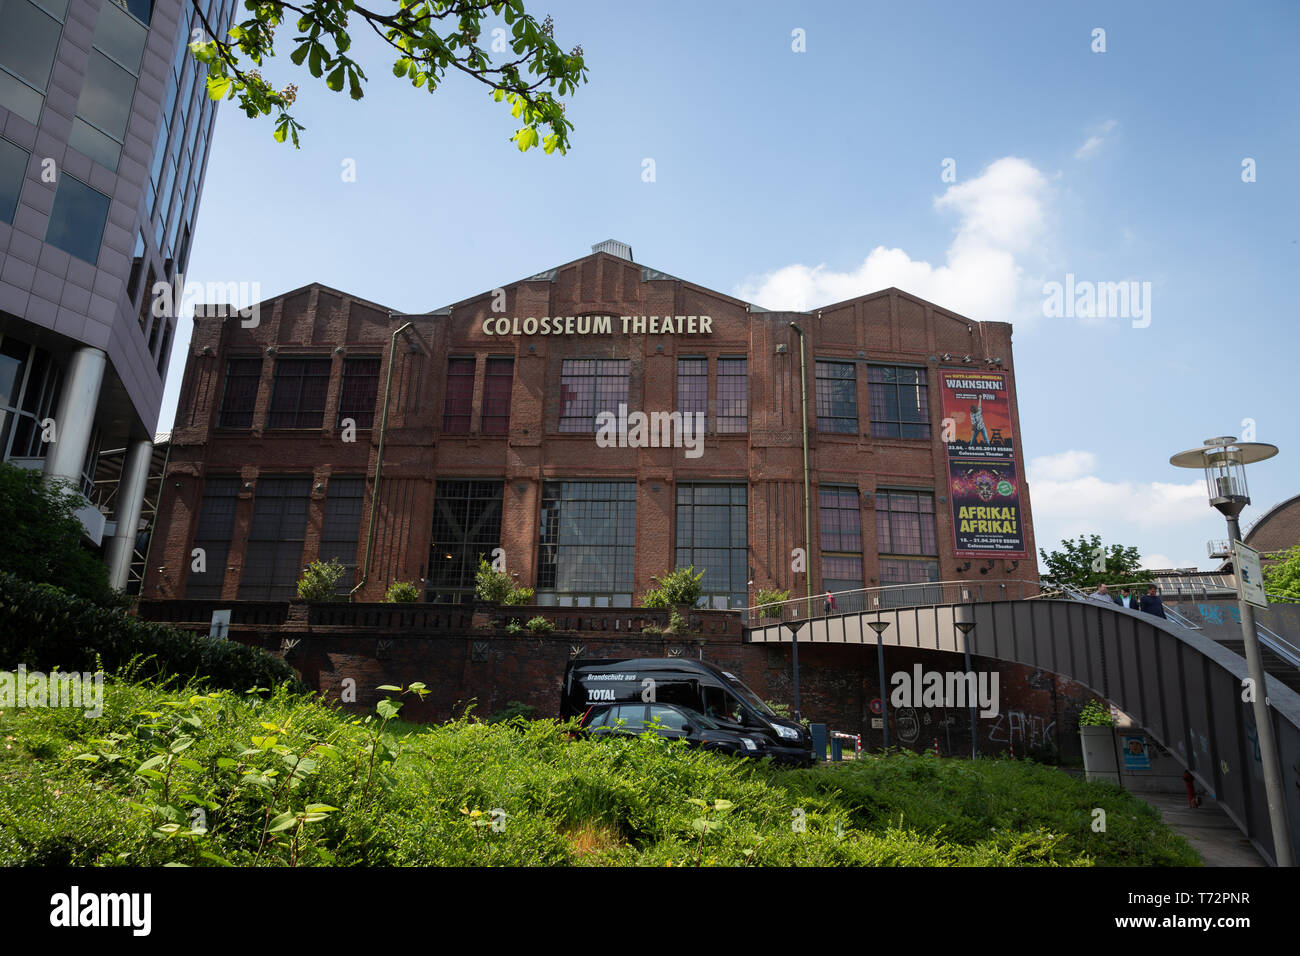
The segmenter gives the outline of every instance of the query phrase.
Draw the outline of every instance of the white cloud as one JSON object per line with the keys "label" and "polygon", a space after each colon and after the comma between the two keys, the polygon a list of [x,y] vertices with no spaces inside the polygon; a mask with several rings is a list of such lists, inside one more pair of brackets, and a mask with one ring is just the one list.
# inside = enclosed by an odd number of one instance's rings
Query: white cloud
{"label": "white cloud", "polygon": [[1051,551],[1061,540],[1074,539],[1083,534],[1100,534],[1104,543],[1137,547],[1144,555],[1144,567],[1196,567],[1197,560],[1183,557],[1175,561],[1162,553],[1146,554],[1146,548],[1154,539],[1177,544],[1203,526],[1212,514],[1208,508],[1202,481],[1184,483],[1125,481],[1109,481],[1098,475],[1099,463],[1096,453],[1074,449],[1030,459],[1026,472],[1030,487],[1035,535],[1039,546]]}
{"label": "white cloud", "polygon": [[1114,130],[1117,125],[1117,120],[1111,119],[1101,125],[1076,151],[1074,155],[1076,159],[1085,159],[1096,153],[1104,143],[1108,134]]}
{"label": "white cloud", "polygon": [[975,178],[951,186],[932,203],[936,211],[957,213],[960,219],[943,265],[913,259],[902,249],[876,246],[857,269],[839,273],[821,265],[793,264],[747,280],[738,286],[735,295],[771,309],[802,311],[894,286],[977,320],[1001,321],[1041,316],[1041,282],[1026,278],[1022,258],[1043,247],[1050,190],[1047,177],[1026,160],[1009,156],[993,162]]}

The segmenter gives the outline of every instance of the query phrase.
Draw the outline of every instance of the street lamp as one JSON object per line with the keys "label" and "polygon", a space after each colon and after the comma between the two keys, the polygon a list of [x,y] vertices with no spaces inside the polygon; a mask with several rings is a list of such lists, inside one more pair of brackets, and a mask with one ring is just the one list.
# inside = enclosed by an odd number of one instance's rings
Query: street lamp
{"label": "street lamp", "polygon": [[[1244,468],[1246,464],[1266,460],[1278,454],[1278,448],[1270,444],[1238,441],[1233,437],[1219,437],[1205,440],[1202,447],[1182,452],[1171,457],[1170,463],[1177,467],[1203,470],[1211,505],[1225,516],[1231,543],[1241,541],[1238,516],[1250,501]],[[1255,627],[1253,607],[1245,601],[1240,588],[1241,570],[1237,567],[1240,614],[1244,649],[1251,681],[1255,688],[1253,707],[1276,861],[1280,868],[1294,865],[1283,792],[1282,780],[1266,693],[1267,684]]]}
{"label": "street lamp", "polygon": [[888,693],[886,685],[882,636],[884,631],[888,629],[890,623],[879,620],[868,623],[875,632],[877,639],[877,654],[879,690],[882,710],[882,724],[884,736],[884,749],[888,750],[890,745],[888,715]]}
{"label": "street lamp", "polygon": [[967,679],[966,685],[968,698],[971,745],[971,756],[973,760],[976,756],[977,740],[977,731],[976,710],[974,701],[969,699],[971,685],[970,676],[972,672],[970,645],[970,633],[974,630],[973,609],[967,605],[959,605],[955,610],[954,625],[962,633]]}

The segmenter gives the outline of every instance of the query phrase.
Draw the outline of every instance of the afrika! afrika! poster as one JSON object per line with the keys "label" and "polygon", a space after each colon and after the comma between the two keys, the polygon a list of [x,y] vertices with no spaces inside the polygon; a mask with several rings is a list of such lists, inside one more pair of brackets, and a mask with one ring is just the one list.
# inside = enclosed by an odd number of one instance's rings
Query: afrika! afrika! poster
{"label": "afrika! afrika! poster", "polygon": [[963,557],[1021,557],[1025,556],[1025,539],[1017,467],[1013,460],[984,460],[951,458],[949,462],[949,477],[956,555]]}

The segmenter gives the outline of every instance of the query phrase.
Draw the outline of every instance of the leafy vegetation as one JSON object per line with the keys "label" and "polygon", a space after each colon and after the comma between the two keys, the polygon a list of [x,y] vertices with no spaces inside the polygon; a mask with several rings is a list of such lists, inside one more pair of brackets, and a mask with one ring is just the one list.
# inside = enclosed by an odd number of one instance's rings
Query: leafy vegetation
{"label": "leafy vegetation", "polygon": [[327,561],[317,560],[308,565],[297,584],[297,594],[300,599],[313,603],[334,602],[343,600],[345,596],[338,593],[338,585],[346,569],[335,557]]}
{"label": "leafy vegetation", "polygon": [[1060,550],[1049,553],[1040,548],[1042,563],[1041,582],[1044,589],[1057,589],[1069,585],[1085,592],[1094,591],[1098,584],[1143,583],[1155,579],[1152,572],[1141,568],[1141,555],[1137,548],[1115,544],[1105,547],[1099,535],[1086,536],[1081,534],[1077,540],[1062,540]]}
{"label": "leafy vegetation", "polygon": [[1265,589],[1270,599],[1286,602],[1300,602],[1300,543],[1281,553],[1278,562],[1264,565],[1263,570]]}
{"label": "leafy vegetation", "polygon": [[1087,726],[1110,727],[1115,726],[1115,720],[1109,706],[1094,698],[1086,704],[1079,713],[1078,722],[1079,727]]}
{"label": "leafy vegetation", "polygon": [[413,582],[395,581],[387,589],[384,600],[388,603],[415,603],[419,601],[421,596],[419,589]]}
{"label": "leafy vegetation", "polygon": [[[351,0],[321,0],[304,5],[285,2],[245,2],[246,16],[221,37],[196,4],[195,30],[201,30],[201,39],[189,46],[196,59],[207,65],[207,92],[213,100],[238,98],[241,110],[250,118],[275,113],[274,138],[283,143],[288,137],[297,148],[302,127],[290,112],[299,91],[294,83],[277,90],[256,68],[275,55],[275,36],[288,18],[297,30],[289,58],[294,67],[304,68],[333,92],[341,92],[346,84],[351,100],[362,99],[367,78],[361,64],[349,55],[352,45],[348,22],[364,24],[388,43],[396,54],[392,73],[433,94],[452,69],[486,86],[496,103],[504,102],[522,124],[511,139],[522,152],[540,143],[546,153],[567,151],[572,123],[567,120],[561,97],[573,94],[587,74],[580,45],[565,54],[553,39],[554,27],[550,16],[540,23],[525,11],[523,0],[476,3],[465,0],[399,2],[386,10],[372,10]],[[485,29],[491,42],[479,43]]]}
{"label": "leafy vegetation", "polygon": [[534,593],[533,588],[519,587],[516,582],[516,576],[512,573],[495,570],[490,562],[481,556],[475,579],[476,596],[479,600],[499,605],[519,606],[526,605],[532,601]]}
{"label": "leafy vegetation", "polygon": [[527,622],[526,626],[528,630],[536,634],[549,634],[555,632],[555,624],[550,620],[540,615],[532,618]]}
{"label": "leafy vegetation", "polygon": [[57,667],[65,671],[104,671],[111,675],[128,667],[141,676],[175,675],[188,680],[202,674],[208,686],[242,691],[252,687],[274,687],[288,681],[297,687],[298,676],[286,662],[264,651],[228,640],[214,639],[139,620],[120,611],[97,606],[94,602],[69,595],[49,585],[34,584],[0,572],[0,660],[6,668],[24,664],[30,669],[49,671]]}
{"label": "leafy vegetation", "polygon": [[[93,721],[74,709],[9,709],[0,720],[0,865],[554,865],[1187,865],[1198,860],[1147,805],[1114,786],[1072,778],[1052,768],[1011,760],[957,760],[903,753],[793,772],[693,749],[654,735],[597,740],[571,737],[571,726],[547,720],[482,723],[467,717],[415,731],[398,718],[403,701],[424,696],[424,686],[390,687],[369,718],[340,713],[317,699],[281,690],[268,697],[109,681],[103,716]],[[1093,807],[1107,810],[1107,832],[1092,832]]]}
{"label": "leafy vegetation", "polygon": [[755,604],[760,616],[780,617],[782,604],[789,599],[790,593],[789,589],[782,590],[763,588],[757,591],[754,598]]}
{"label": "leafy vegetation", "polygon": [[32,582],[53,585],[77,596],[103,603],[113,603],[113,593],[109,587],[107,566],[80,543],[84,528],[75,513],[87,503],[69,482],[57,479],[47,481],[40,471],[25,469],[3,462],[0,468],[0,570]]}
{"label": "leafy vegetation", "polygon": [[695,572],[693,565],[686,568],[678,568],[659,577],[651,577],[657,584],[646,591],[641,600],[641,606],[648,608],[663,608],[681,606],[693,607],[698,604],[703,592],[702,581],[705,571]]}

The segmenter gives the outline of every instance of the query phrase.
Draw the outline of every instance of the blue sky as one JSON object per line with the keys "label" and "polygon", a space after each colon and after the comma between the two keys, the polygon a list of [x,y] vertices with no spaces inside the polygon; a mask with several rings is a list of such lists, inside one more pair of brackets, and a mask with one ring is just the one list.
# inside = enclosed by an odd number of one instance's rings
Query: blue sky
{"label": "blue sky", "polygon": [[[262,71],[276,84],[298,83],[297,116],[307,127],[300,150],[273,142],[269,121],[252,122],[228,102],[219,115],[188,278],[200,282],[258,282],[264,298],[317,280],[407,312],[434,308],[587,254],[592,243],[612,237],[631,243],[637,261],[773,308],[804,308],[895,285],[976,319],[1013,322],[1017,389],[1038,544],[1089,532],[1140,549],[1151,567],[1210,565],[1204,542],[1225,535],[1197,474],[1171,468],[1168,456],[1214,435],[1254,433],[1283,452],[1249,471],[1254,502],[1243,522],[1297,492],[1296,278],[1300,273],[1299,7],[1291,3],[821,3],[607,3],[528,0],[534,15],[552,14],[561,45],[582,44],[591,77],[566,108],[576,127],[569,155],[520,154],[508,140],[516,125],[481,85],[457,74],[433,97],[392,77],[385,46],[356,27],[354,52],[372,78],[362,102],[331,93],[280,56]],[[1046,317],[1044,284],[1137,282],[1144,316]],[[183,321],[158,429],[172,421],[190,331]],[[1254,160],[1255,182],[1242,182],[1245,159]],[[347,160],[355,161],[356,182],[342,181]],[[654,160],[654,182],[641,178],[646,158]],[[795,29],[804,31],[805,52],[793,51]],[[1093,52],[1097,28],[1104,30],[1105,52]]]}

